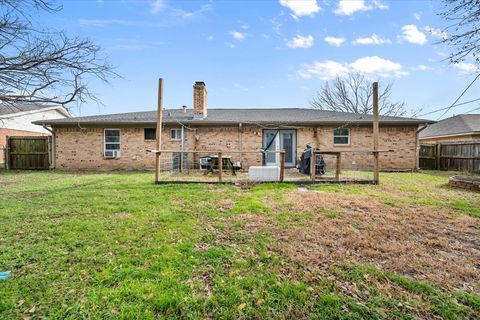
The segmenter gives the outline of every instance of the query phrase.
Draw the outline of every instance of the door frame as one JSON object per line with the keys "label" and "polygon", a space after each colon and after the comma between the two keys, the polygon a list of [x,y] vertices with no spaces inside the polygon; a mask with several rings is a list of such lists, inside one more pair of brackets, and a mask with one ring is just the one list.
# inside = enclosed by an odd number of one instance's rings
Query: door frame
{"label": "door frame", "polygon": [[[292,168],[296,166],[297,158],[297,148],[298,142],[297,129],[290,129],[286,128],[284,129],[263,129],[262,132],[262,149],[264,148],[265,144],[265,133],[269,131],[271,132],[278,131],[277,141],[274,143],[277,145],[277,149],[281,147],[281,143],[280,139],[282,131],[286,131],[293,132],[294,136],[293,140],[292,153],[293,163],[288,163],[290,164],[285,163],[285,168]],[[275,157],[276,163],[276,165],[279,165],[280,160],[279,159],[279,155],[277,152]]]}

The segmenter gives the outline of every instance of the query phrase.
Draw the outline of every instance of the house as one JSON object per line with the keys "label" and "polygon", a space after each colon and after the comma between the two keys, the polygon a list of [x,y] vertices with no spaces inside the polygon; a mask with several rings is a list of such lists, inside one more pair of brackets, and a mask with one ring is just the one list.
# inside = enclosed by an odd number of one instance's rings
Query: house
{"label": "house", "polygon": [[19,104],[4,106],[0,105],[0,163],[4,162],[4,150],[7,136],[31,136],[50,135],[51,133],[40,125],[34,124],[31,122],[38,121],[42,121],[51,119],[66,118],[71,117],[71,114],[63,107],[59,105],[47,105],[25,104]]}
{"label": "house", "polygon": [[[285,167],[294,167],[307,143],[322,150],[336,150],[345,151],[372,150],[373,132],[372,116],[338,112],[296,108],[258,109],[207,109],[207,90],[204,82],[195,82],[193,89],[193,108],[165,109],[163,113],[162,149],[167,150],[190,150],[233,152],[258,150],[267,147],[285,150]],[[59,169],[153,169],[155,164],[155,156],[147,149],[155,149],[156,125],[156,111],[149,111],[35,121],[39,125],[52,127],[54,134],[55,167]],[[381,154],[380,161],[381,169],[416,169],[417,131],[420,125],[424,125],[432,121],[400,117],[380,116],[380,148],[394,151]],[[342,156],[342,163],[344,167],[371,165],[373,157],[364,153],[353,153]],[[241,159],[243,167],[263,164],[279,164],[278,156],[272,155],[263,160],[260,154],[244,154]]]}
{"label": "house", "polygon": [[430,125],[420,132],[419,136],[419,140],[424,143],[451,142],[469,141],[476,140],[480,140],[480,114],[463,114],[444,119],[436,123]]}

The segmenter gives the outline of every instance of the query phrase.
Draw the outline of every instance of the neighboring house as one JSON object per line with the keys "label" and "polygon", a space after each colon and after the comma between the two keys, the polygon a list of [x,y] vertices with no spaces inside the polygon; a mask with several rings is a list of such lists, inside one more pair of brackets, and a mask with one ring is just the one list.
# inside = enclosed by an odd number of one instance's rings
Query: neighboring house
{"label": "neighboring house", "polygon": [[[338,112],[294,108],[280,109],[207,109],[207,91],[203,82],[196,82],[194,86],[193,109],[165,109],[163,113],[162,149],[180,150],[184,131],[184,150],[216,151],[220,150],[226,154],[230,151],[250,151],[262,149],[273,139],[272,147],[286,149],[285,166],[294,167],[307,143],[322,150],[342,150],[349,151],[373,149],[373,129],[372,116]],[[156,111],[148,111],[72,118],[66,119],[36,121],[35,123],[51,127],[54,132],[55,167],[59,169],[153,169],[155,164],[155,155],[146,151],[155,148]],[[380,116],[380,148],[394,151],[380,154],[380,166],[385,169],[416,169],[417,131],[420,125],[431,123],[431,121],[408,118]],[[343,167],[371,167],[373,156],[360,152],[356,154],[343,154],[342,159]],[[261,165],[263,160],[260,154],[244,154],[242,158],[242,166]],[[278,156],[272,156],[267,159],[268,164],[279,164]],[[109,156],[115,151],[116,159],[106,158],[106,151]]]}
{"label": "neighboring house", "polygon": [[4,150],[7,136],[31,136],[50,135],[51,133],[40,125],[34,124],[31,122],[45,120],[71,117],[71,115],[66,109],[59,105],[46,105],[24,104],[17,104],[13,106],[2,106],[0,103],[0,163],[4,162]]}
{"label": "neighboring house", "polygon": [[419,136],[419,140],[425,143],[448,142],[456,142],[465,141],[480,140],[480,114],[463,114],[444,119],[436,123],[430,125],[420,132]]}

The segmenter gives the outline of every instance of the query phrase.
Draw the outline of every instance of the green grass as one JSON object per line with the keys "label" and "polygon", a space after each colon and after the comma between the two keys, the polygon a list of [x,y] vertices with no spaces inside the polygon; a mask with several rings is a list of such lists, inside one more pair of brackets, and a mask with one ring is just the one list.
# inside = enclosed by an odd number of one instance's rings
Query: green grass
{"label": "green grass", "polygon": [[[199,319],[208,318],[243,319],[260,318],[286,319],[297,318],[328,319],[377,319],[386,318],[413,319],[424,309],[446,319],[474,318],[479,315],[480,298],[474,294],[462,291],[446,291],[428,283],[413,281],[399,275],[362,265],[332,266],[328,273],[308,270],[301,264],[285,257],[271,235],[275,221],[280,227],[307,228],[315,214],[274,210],[287,204],[284,195],[297,187],[289,184],[265,184],[243,190],[234,186],[186,185],[154,185],[152,173],[86,173],[30,172],[12,173],[0,170],[0,271],[11,270],[14,277],[0,282],[0,319],[16,319],[24,317],[58,319],[141,319],[176,318]],[[446,176],[421,174],[393,174],[383,174],[381,186],[335,185],[320,185],[313,188],[322,191],[377,197],[388,203],[404,205],[415,203],[426,206],[450,208],[459,214],[467,214],[478,217],[480,202],[477,195],[445,187]],[[262,227],[250,225],[242,219],[242,215],[253,215],[265,222]],[[358,286],[369,294],[365,297],[350,293],[344,286]],[[342,218],[337,211],[324,211],[328,219]],[[378,283],[398,286],[402,290],[383,290]],[[417,196],[422,189],[422,201]]]}

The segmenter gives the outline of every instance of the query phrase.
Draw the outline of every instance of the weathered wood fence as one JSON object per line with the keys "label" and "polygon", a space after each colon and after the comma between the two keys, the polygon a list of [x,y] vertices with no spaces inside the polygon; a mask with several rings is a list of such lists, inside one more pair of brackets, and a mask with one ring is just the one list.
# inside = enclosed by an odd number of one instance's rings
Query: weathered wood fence
{"label": "weathered wood fence", "polygon": [[470,141],[466,142],[446,142],[434,144],[421,144],[419,152],[419,166],[421,169],[434,170],[467,171],[472,172],[480,172],[480,141]]}
{"label": "weathered wood fence", "polygon": [[11,136],[7,138],[5,160],[7,169],[12,170],[34,170],[49,169],[51,152],[50,153],[51,138],[47,136]]}

